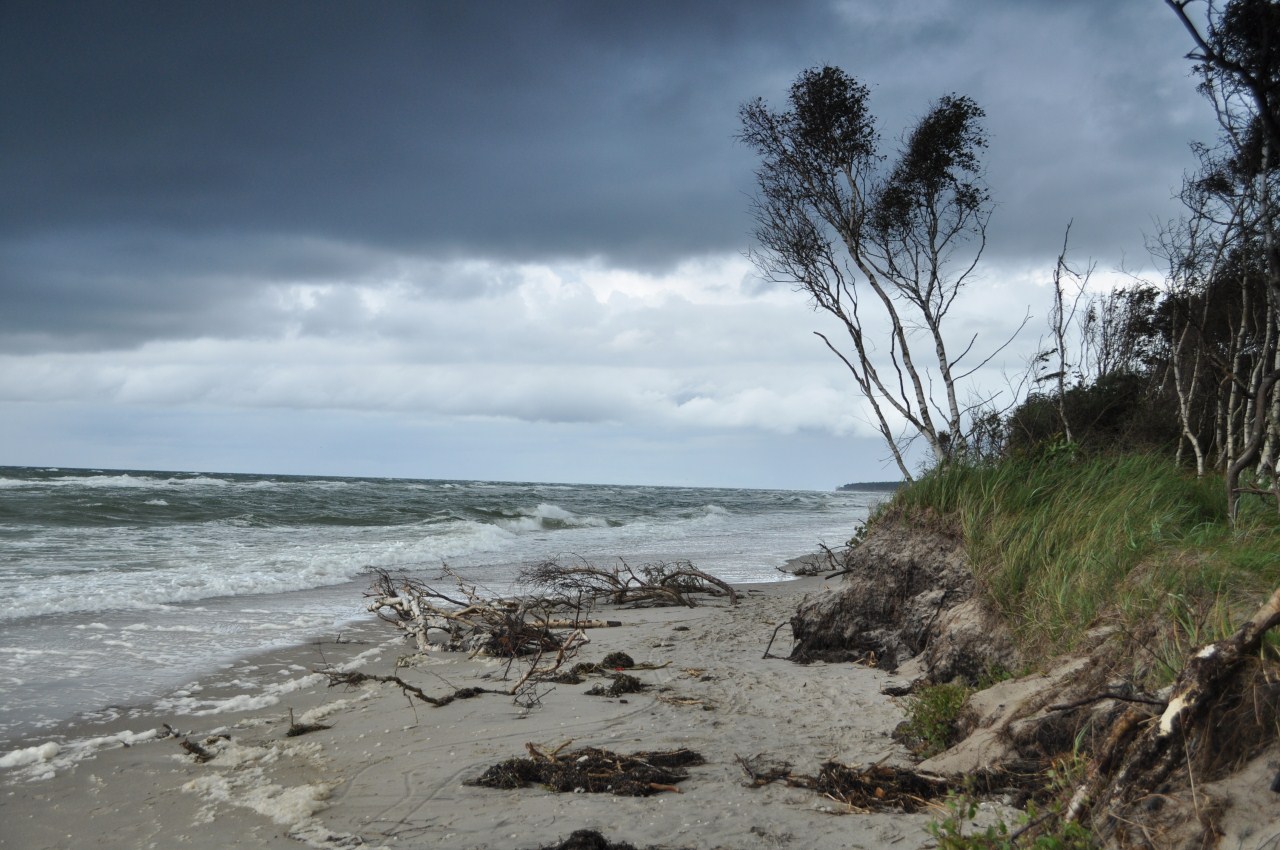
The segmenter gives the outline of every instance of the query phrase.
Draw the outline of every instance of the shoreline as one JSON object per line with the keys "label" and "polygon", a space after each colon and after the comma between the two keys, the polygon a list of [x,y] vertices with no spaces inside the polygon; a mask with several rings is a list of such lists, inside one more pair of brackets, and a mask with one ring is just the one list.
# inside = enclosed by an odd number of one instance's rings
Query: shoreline
{"label": "shoreline", "polygon": [[[394,685],[367,682],[355,688],[330,688],[315,668],[346,665],[370,674],[399,674],[432,695],[474,685],[497,688],[505,663],[443,652],[418,666],[396,670],[396,657],[409,651],[391,627],[376,620],[354,627],[346,642],[318,641],[253,657],[177,700],[161,701],[132,716],[71,727],[55,755],[0,771],[0,811],[6,824],[0,847],[369,847],[532,848],[558,843],[576,829],[597,829],[611,841],[690,847],[925,847],[931,814],[837,814],[842,807],[810,791],[775,785],[750,789],[737,758],[762,755],[810,773],[823,761],[910,763],[906,750],[889,737],[903,714],[893,699],[879,693],[889,674],[852,664],[796,665],[781,658],[761,658],[776,625],[790,617],[803,595],[826,592],[820,577],[738,585],[741,605],[701,598],[699,608],[601,609],[623,626],[592,630],[576,661],[597,661],[610,651],[628,652],[638,664],[664,665],[635,673],[649,688],[617,699],[584,695],[593,682],[554,686],[533,710],[521,710],[508,696],[489,694],[441,707],[409,702]],[[572,738],[572,747],[597,746],[625,754],[642,750],[693,749],[706,759],[675,792],[635,798],[598,794],[555,794],[536,787],[506,791],[460,785],[499,761],[524,755],[527,742],[551,750]],[[163,731],[166,723],[193,741],[212,740],[213,759],[200,765]],[[278,678],[276,686],[254,694],[235,673],[248,667],[260,679]],[[332,727],[289,739],[290,708],[296,721]],[[69,742],[77,732],[91,734],[98,745],[77,753]]]}
{"label": "shoreline", "polygon": [[[162,609],[115,609],[98,612],[72,612],[5,622],[14,632],[38,630],[47,640],[35,650],[1,630],[0,650],[16,659],[4,684],[10,698],[0,708],[0,755],[71,725],[91,725],[117,716],[134,714],[199,680],[218,677],[249,663],[249,659],[312,644],[374,620],[361,603],[362,584],[350,581],[345,588],[322,587],[282,594],[235,596],[175,603]],[[333,605],[330,599],[343,590],[352,601],[347,607]],[[60,665],[45,667],[47,656],[55,654]]]}

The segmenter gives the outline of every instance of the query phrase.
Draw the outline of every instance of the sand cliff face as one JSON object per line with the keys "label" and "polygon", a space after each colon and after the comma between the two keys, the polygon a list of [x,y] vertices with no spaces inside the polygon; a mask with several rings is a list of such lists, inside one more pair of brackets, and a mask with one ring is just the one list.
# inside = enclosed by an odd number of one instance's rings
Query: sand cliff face
{"label": "sand cliff face", "polygon": [[791,620],[795,641],[791,659],[799,661],[865,660],[892,672],[905,662],[918,658],[929,681],[942,682],[959,677],[974,683],[993,669],[1013,670],[1022,664],[1007,627],[975,592],[974,576],[960,538],[945,532],[898,523],[880,524],[863,543],[844,554],[844,582],[839,590],[801,606]]}

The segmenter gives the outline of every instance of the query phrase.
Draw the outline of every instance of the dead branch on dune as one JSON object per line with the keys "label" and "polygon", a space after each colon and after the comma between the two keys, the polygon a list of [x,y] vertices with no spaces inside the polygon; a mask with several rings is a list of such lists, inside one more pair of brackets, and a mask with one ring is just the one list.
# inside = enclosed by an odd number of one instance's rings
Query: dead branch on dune
{"label": "dead branch on dune", "polygon": [[621,559],[613,568],[598,567],[580,557],[567,563],[555,558],[524,568],[518,577],[521,582],[562,600],[585,598],[634,607],[673,606],[696,607],[695,595],[726,596],[732,604],[737,605],[737,594],[729,584],[696,568],[689,561],[663,562],[641,565],[637,570]]}

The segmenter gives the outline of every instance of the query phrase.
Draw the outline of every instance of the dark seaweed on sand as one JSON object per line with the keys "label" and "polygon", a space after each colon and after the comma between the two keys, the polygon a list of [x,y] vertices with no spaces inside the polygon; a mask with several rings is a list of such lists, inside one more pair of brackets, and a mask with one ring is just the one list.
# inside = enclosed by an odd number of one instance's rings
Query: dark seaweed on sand
{"label": "dark seaweed on sand", "polygon": [[601,667],[618,670],[635,667],[635,662],[631,656],[624,652],[620,651],[616,651],[608,654],[604,657],[600,665]]}
{"label": "dark seaweed on sand", "polygon": [[626,694],[640,692],[645,686],[637,677],[623,673],[618,673],[611,676],[611,684],[607,686],[603,685],[597,685],[585,691],[585,695],[616,697]]}
{"label": "dark seaweed on sand", "polygon": [[627,842],[610,842],[600,833],[594,830],[576,830],[562,841],[553,845],[547,845],[537,850],[639,850],[635,846]]}
{"label": "dark seaweed on sand", "polygon": [[556,792],[610,793],[622,796],[647,796],[662,791],[674,791],[676,783],[688,778],[686,767],[704,764],[701,754],[686,749],[646,752],[622,755],[598,748],[584,748],[561,754],[536,756],[529,758],[514,758],[491,766],[479,778],[465,781],[465,785],[510,789],[540,784]]}

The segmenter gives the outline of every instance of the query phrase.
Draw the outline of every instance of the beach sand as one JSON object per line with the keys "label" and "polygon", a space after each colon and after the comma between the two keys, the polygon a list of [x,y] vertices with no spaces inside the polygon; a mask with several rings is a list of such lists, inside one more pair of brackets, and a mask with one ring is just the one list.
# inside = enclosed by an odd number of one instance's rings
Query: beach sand
{"label": "beach sand", "polygon": [[[315,669],[344,665],[373,674],[397,674],[436,697],[472,685],[502,688],[503,663],[444,652],[417,666],[395,670],[396,659],[411,649],[388,624],[372,622],[343,634],[343,642],[317,642],[245,661],[155,704],[53,734],[5,757],[12,766],[0,771],[0,848],[266,848],[333,847],[534,848],[559,842],[578,829],[594,829],[612,841],[694,848],[920,848],[932,843],[924,827],[938,812],[858,814],[811,791],[782,785],[749,788],[738,758],[765,754],[811,776],[828,759],[848,764],[909,763],[908,754],[890,736],[902,716],[901,704],[880,693],[887,674],[853,664],[799,664],[761,656],[777,624],[788,620],[803,595],[828,592],[822,579],[744,586],[739,606],[711,598],[697,608],[608,609],[606,617],[624,622],[621,627],[592,630],[576,661],[598,662],[610,651],[625,651],[639,664],[666,665],[634,674],[651,687],[617,699],[584,695],[599,678],[577,685],[556,685],[532,711],[519,708],[506,695],[488,694],[438,707],[407,699],[393,684],[330,688]],[[641,797],[551,792],[540,787],[500,790],[462,785],[499,761],[526,755],[526,742],[551,751],[570,739],[572,748],[595,746],[621,753],[689,748],[706,758],[674,792]],[[200,764],[172,737],[160,737],[166,723],[196,743],[224,734],[206,747],[215,758]],[[331,728],[286,738],[290,708],[296,721],[330,724]],[[783,627],[773,652],[786,655],[790,632]]]}

